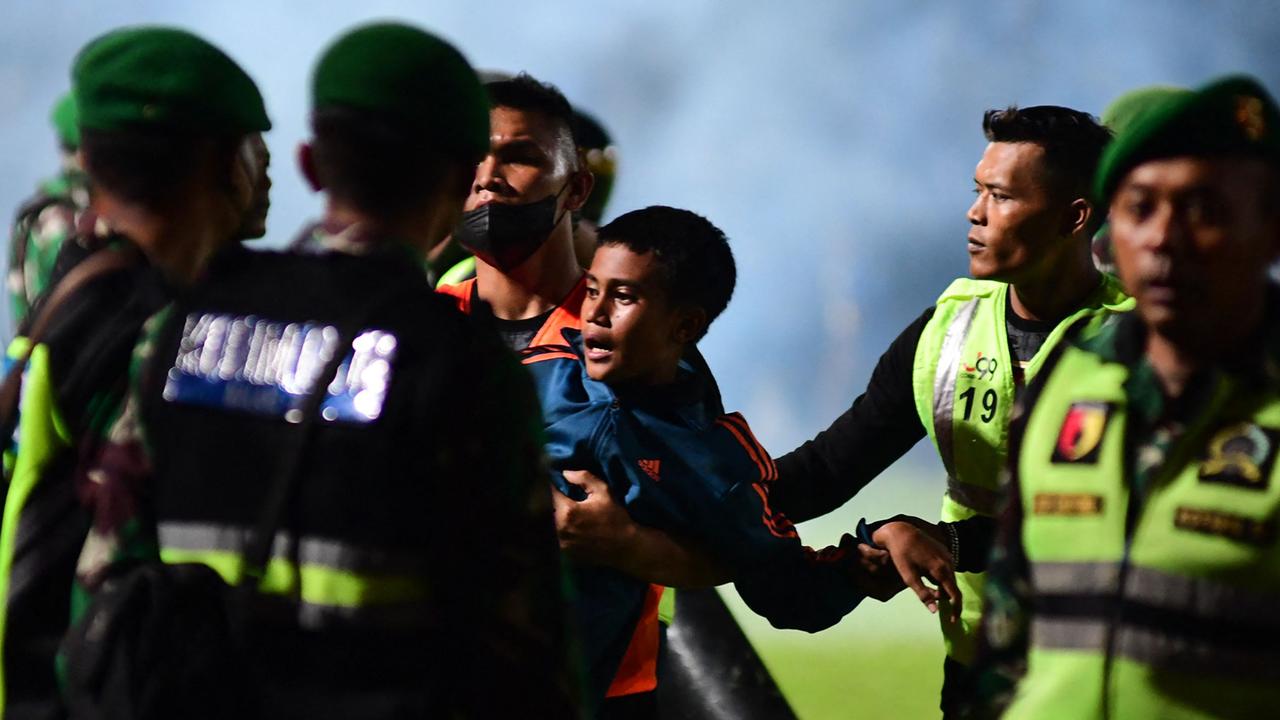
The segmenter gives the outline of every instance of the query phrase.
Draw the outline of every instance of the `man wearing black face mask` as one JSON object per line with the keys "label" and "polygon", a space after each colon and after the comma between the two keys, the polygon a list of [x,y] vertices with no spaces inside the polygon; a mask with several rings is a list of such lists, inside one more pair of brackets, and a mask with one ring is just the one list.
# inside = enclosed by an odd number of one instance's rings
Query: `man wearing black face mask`
{"label": "man wearing black face mask", "polygon": [[489,319],[513,351],[534,345],[561,342],[560,329],[581,327],[580,310],[584,290],[583,273],[574,254],[571,212],[584,206],[593,185],[592,175],[580,163],[572,131],[573,115],[569,103],[557,89],[524,74],[487,84],[491,108],[490,151],[478,166],[462,220],[454,231],[454,239],[477,256],[476,278],[458,284],[440,286],[439,291],[457,298],[461,310]]}

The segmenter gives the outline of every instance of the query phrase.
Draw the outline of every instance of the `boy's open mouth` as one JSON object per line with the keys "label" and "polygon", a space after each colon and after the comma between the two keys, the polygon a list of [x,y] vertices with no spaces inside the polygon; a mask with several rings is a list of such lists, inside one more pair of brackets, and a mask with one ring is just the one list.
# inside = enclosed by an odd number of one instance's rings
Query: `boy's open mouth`
{"label": "boy's open mouth", "polygon": [[591,337],[584,337],[584,355],[588,361],[604,361],[611,357],[613,350],[613,343],[608,339],[596,336]]}

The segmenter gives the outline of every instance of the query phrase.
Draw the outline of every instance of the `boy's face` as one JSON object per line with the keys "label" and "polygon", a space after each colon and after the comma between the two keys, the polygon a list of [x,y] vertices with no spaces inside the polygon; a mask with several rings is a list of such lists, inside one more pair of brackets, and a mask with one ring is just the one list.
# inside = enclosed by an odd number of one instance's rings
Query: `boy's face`
{"label": "boy's face", "polygon": [[586,296],[582,307],[584,348],[588,374],[593,379],[610,383],[660,384],[674,380],[685,343],[695,340],[698,329],[695,312],[671,305],[663,286],[660,268],[652,250],[639,255],[622,245],[606,244],[598,248],[586,276]]}

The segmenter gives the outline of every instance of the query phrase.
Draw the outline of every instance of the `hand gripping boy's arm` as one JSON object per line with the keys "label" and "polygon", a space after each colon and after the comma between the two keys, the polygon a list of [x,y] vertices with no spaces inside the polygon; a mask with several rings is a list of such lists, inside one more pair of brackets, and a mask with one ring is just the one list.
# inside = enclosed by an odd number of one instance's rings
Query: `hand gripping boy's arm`
{"label": "hand gripping boy's arm", "polygon": [[611,496],[607,483],[586,470],[570,470],[563,473],[566,481],[581,488],[586,497],[580,501],[572,499],[559,492],[552,492],[559,541],[562,552],[580,563],[612,567],[649,583],[680,588],[711,587],[731,581],[728,571],[696,541],[635,522],[625,508]]}
{"label": "hand gripping boy's arm", "polygon": [[744,419],[735,414],[721,417],[705,436],[703,455],[695,468],[703,482],[684,484],[706,494],[705,498],[685,503],[698,511],[692,517],[704,534],[703,542],[734,574],[736,590],[751,609],[779,627],[817,632],[836,623],[868,595],[884,598],[902,589],[902,583],[884,555],[869,552],[847,533],[837,546],[816,551],[804,546],[791,520],[771,509],[769,491],[777,472],[767,452],[757,443]]}

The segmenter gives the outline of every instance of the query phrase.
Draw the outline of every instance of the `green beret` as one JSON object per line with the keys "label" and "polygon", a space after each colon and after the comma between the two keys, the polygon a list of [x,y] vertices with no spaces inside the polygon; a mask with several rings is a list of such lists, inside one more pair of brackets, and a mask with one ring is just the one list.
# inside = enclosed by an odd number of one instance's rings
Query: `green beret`
{"label": "green beret", "polygon": [[322,55],[314,71],[312,108],[345,107],[363,111],[413,129],[427,144],[436,145],[468,160],[477,160],[489,151],[489,106],[486,94],[475,72],[459,51],[443,39],[413,27],[395,23],[381,23],[359,27],[340,37]]}
{"label": "green beret", "polygon": [[1216,81],[1193,92],[1169,94],[1137,114],[1105,149],[1095,176],[1094,191],[1100,202],[1107,203],[1124,176],[1137,165],[1153,159],[1186,156],[1245,156],[1258,157],[1280,164],[1280,114],[1274,101],[1257,81],[1247,76],[1231,76]]}
{"label": "green beret", "polygon": [[1115,98],[1104,110],[1101,116],[1102,123],[1115,135],[1123,133],[1136,118],[1148,109],[1175,95],[1188,95],[1192,93],[1189,89],[1166,85],[1152,85],[1131,90]]}
{"label": "green beret", "polygon": [[88,44],[77,57],[71,71],[80,127],[101,130],[121,130],[136,127],[164,127],[216,134],[245,134],[264,131],[271,127],[259,89],[241,67],[220,50],[199,37],[179,29],[159,27],[134,27],[111,31]]}
{"label": "green beret", "polygon": [[79,147],[80,137],[76,105],[74,95],[69,91],[59,98],[51,110],[50,120],[57,134],[60,143],[64,148],[75,149]]}

